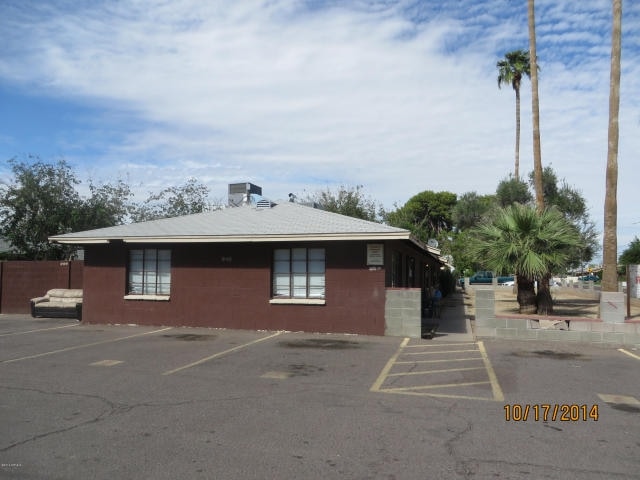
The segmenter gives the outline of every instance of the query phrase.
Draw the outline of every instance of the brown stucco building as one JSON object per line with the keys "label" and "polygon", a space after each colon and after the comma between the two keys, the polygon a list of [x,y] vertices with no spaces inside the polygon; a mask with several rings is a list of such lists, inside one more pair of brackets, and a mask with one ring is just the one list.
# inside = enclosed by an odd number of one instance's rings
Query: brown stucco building
{"label": "brown stucco building", "polygon": [[[229,328],[372,334],[406,334],[403,325],[410,316],[413,332],[422,307],[414,302],[423,297],[422,292],[436,280],[442,263],[438,251],[414,239],[407,230],[336,214],[286,201],[277,203],[262,200],[257,203],[199,214],[55,236],[52,241],[83,246],[85,250],[83,322],[94,323],[217,327]],[[406,313],[406,294],[413,299],[412,312]]]}

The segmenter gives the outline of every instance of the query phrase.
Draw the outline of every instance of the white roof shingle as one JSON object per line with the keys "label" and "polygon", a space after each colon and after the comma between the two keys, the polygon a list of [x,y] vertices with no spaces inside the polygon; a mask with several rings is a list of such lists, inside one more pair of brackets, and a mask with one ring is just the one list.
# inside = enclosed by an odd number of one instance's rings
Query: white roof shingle
{"label": "white roof shingle", "polygon": [[60,243],[77,244],[105,243],[111,240],[120,240],[131,243],[186,242],[219,242],[305,240],[355,240],[411,239],[410,231],[325,211],[289,202],[281,202],[268,207],[245,206],[229,208],[203,213],[79,232],[53,236],[49,240]]}

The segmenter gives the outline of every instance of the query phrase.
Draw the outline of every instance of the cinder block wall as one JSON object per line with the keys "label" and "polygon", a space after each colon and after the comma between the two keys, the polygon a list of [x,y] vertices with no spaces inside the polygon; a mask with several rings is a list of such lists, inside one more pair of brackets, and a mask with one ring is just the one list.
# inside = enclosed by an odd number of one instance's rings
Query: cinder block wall
{"label": "cinder block wall", "polygon": [[385,310],[385,335],[390,336],[407,336],[413,338],[421,338],[421,311],[422,307],[421,296],[421,289],[417,288],[393,288],[391,289],[386,289]]}
{"label": "cinder block wall", "polygon": [[[640,322],[609,323],[599,319],[529,315],[495,315],[495,295],[492,288],[478,288],[475,292],[476,297],[475,336],[480,337],[488,337],[523,340],[533,340],[588,343],[598,346],[635,346],[640,347]],[[541,320],[547,320],[558,325],[554,328],[541,328]]]}
{"label": "cinder block wall", "polygon": [[479,336],[496,337],[496,332],[495,299],[495,294],[493,288],[489,287],[480,287],[475,289],[475,334]]}

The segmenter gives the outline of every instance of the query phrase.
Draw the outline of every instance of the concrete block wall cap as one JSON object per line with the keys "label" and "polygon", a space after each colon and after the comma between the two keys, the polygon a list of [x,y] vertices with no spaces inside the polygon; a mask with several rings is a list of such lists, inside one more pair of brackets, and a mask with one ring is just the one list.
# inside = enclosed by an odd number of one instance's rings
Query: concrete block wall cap
{"label": "concrete block wall cap", "polygon": [[549,316],[533,314],[495,314],[496,318],[505,319],[535,320],[537,321],[541,320],[564,321],[576,321],[595,322],[602,323],[601,319],[597,318],[585,317],[559,316]]}
{"label": "concrete block wall cap", "polygon": [[588,332],[592,332],[592,326],[593,324],[589,322],[571,322],[570,325],[570,330],[575,331]]}
{"label": "concrete block wall cap", "polygon": [[506,321],[506,326],[509,328],[515,328],[521,330],[523,330],[529,328],[529,323],[531,323],[526,320],[516,319],[511,319],[507,318]]}

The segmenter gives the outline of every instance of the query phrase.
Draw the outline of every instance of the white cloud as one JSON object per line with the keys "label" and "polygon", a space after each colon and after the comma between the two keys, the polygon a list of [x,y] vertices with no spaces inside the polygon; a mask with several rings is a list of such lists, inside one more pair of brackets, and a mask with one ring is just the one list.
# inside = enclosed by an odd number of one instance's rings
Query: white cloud
{"label": "white cloud", "polygon": [[[0,26],[11,29],[14,39],[0,59],[0,79],[44,93],[107,109],[88,126],[90,140],[101,146],[91,159],[75,158],[93,173],[128,172],[134,177],[144,170],[144,184],[174,184],[193,175],[209,181],[215,196],[225,196],[227,182],[250,180],[261,185],[266,196],[285,197],[290,192],[310,191],[328,186],[363,184],[368,194],[390,207],[425,189],[488,193],[513,170],[514,96],[510,88],[497,89],[495,62],[509,49],[527,48],[526,8],[502,0],[458,2],[410,2],[367,4],[341,2],[309,9],[303,2],[272,1],[206,2],[184,0],[92,3],[68,12],[36,3],[12,5]],[[539,17],[538,33],[543,161],[587,195],[595,221],[602,223],[608,102],[610,5],[606,0],[584,2],[536,1]],[[620,224],[636,222],[634,196],[640,177],[632,166],[639,146],[638,83],[638,36],[631,33],[625,42],[621,119],[619,200]],[[523,82],[521,172],[532,169],[529,82]],[[627,13],[633,21],[640,17],[637,7],[630,6]],[[110,134],[100,141],[102,130]]]}

